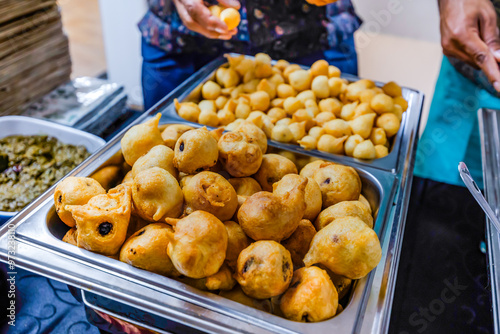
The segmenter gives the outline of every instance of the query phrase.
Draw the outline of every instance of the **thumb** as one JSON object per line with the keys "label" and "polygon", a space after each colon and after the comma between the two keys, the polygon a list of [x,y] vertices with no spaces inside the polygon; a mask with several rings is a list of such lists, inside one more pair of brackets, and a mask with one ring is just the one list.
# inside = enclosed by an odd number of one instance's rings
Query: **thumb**
{"label": "thumb", "polygon": [[218,0],[218,2],[222,5],[226,7],[232,7],[230,8],[240,9],[241,5],[240,5],[239,1],[235,0]]}

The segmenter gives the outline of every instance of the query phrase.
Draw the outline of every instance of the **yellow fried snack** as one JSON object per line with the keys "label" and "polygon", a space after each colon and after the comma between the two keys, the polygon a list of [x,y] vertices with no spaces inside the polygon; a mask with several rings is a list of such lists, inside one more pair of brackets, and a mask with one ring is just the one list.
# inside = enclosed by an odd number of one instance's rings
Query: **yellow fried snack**
{"label": "yellow fried snack", "polygon": [[348,136],[343,136],[338,138],[328,134],[323,134],[318,140],[317,145],[317,149],[324,152],[335,154],[343,154],[344,152],[344,142],[347,140]]}
{"label": "yellow fried snack", "polygon": [[230,220],[235,213],[238,205],[238,201],[236,192],[230,183],[222,175],[212,172],[206,171],[195,175],[184,187],[182,191],[185,201],[185,213],[190,214],[198,210],[202,210],[212,214],[222,221]]}
{"label": "yellow fried snack", "polygon": [[306,186],[308,182],[308,179],[295,174],[290,174],[284,176],[280,181],[274,184],[274,193],[259,192],[247,198],[238,211],[237,217],[240,225],[246,234],[251,238],[255,240],[272,240],[279,241],[288,237],[294,232],[303,216],[306,206],[304,198]]}
{"label": "yellow fried snack", "polygon": [[67,205],[67,210],[71,212],[76,222],[77,232],[77,246],[104,255],[116,255],[125,240],[131,213],[131,191],[128,184],[122,184],[110,190],[107,194],[103,194],[92,197],[86,205]]}
{"label": "yellow fried snack", "polygon": [[249,177],[244,177],[246,178],[231,178],[228,180],[235,190],[237,194],[237,195],[246,196],[250,196],[260,191],[262,191],[262,189],[259,183],[254,179]]}
{"label": "yellow fried snack", "polygon": [[163,140],[166,146],[167,146],[173,150],[177,141],[183,133],[194,129],[193,127],[181,124],[172,124],[174,125],[169,125],[161,134]]}
{"label": "yellow fried snack", "polygon": [[134,177],[134,181],[132,185],[132,196],[134,208],[139,216],[148,221],[155,222],[165,219],[167,217],[177,217],[182,213],[183,199],[182,191],[176,179],[169,173],[163,169],[158,167],[153,167],[140,172]]}
{"label": "yellow fried snack", "polygon": [[309,249],[310,244],[313,238],[316,233],[316,230],[313,225],[310,221],[306,219],[302,219],[296,229],[290,237],[282,241],[282,245],[290,252],[294,268],[299,268],[304,266],[303,259],[307,253]]}
{"label": "yellow fried snack", "polygon": [[93,197],[97,195],[106,193],[105,189],[99,184],[99,182],[91,178],[79,177],[67,177],[58,184],[55,190],[54,197],[55,208],[59,217],[64,223],[70,227],[74,227],[76,223],[70,212],[66,208],[67,205],[84,205]]}
{"label": "yellow fried snack", "polygon": [[158,128],[159,121],[161,117],[161,113],[158,113],[155,117],[142,124],[136,125],[130,128],[125,134],[121,140],[121,149],[126,162],[131,166],[136,162],[138,158],[145,154],[153,147],[157,145],[161,145],[164,143]]}
{"label": "yellow fried snack", "polygon": [[263,153],[257,143],[253,141],[243,132],[227,132],[218,140],[219,158],[225,170],[233,177],[243,177],[255,174],[261,166]]}
{"label": "yellow fried snack", "polygon": [[318,263],[323,265],[336,274],[340,275],[353,279],[358,279],[367,275],[370,271],[376,267],[381,258],[381,247],[376,233],[370,228],[360,219],[356,217],[343,217],[335,220],[316,233],[311,243],[310,248],[304,259],[305,266],[310,266]]}
{"label": "yellow fried snack", "polygon": [[174,227],[175,232],[168,245],[168,254],[177,270],[182,274],[191,278],[202,278],[216,274],[221,267],[224,261],[226,253],[228,238],[227,232],[222,222],[213,215],[203,211],[196,211],[186,217],[179,220],[175,219],[167,218],[166,222]]}
{"label": "yellow fried snack", "polygon": [[132,177],[134,177],[139,173],[144,170],[154,167],[158,167],[163,169],[170,173],[173,177],[177,178],[178,173],[173,164],[174,151],[168,147],[164,145],[158,145],[150,149],[148,153],[138,159],[134,164],[132,168]]}
{"label": "yellow fried snack", "polygon": [[205,127],[202,128],[188,131],[181,135],[175,146],[173,164],[181,172],[192,174],[208,169],[216,164],[218,159],[218,152],[217,141]]}
{"label": "yellow fried snack", "polygon": [[339,202],[357,200],[361,192],[361,181],[358,174],[354,168],[346,166],[335,164],[326,163],[319,166],[319,169],[314,173],[313,178],[319,185],[322,193],[323,204],[323,208],[326,208]]}
{"label": "yellow fried snack", "polygon": [[250,245],[251,241],[246,235],[240,225],[232,221],[224,222],[228,236],[228,244],[226,252],[226,257],[225,259],[229,266],[234,269],[236,268],[236,264],[238,257],[242,250],[246,248]]}
{"label": "yellow fried snack", "polygon": [[373,218],[370,211],[368,209],[365,204],[359,201],[343,201],[327,208],[320,213],[314,223],[317,230],[319,231],[332,222],[337,219],[349,216],[357,217],[361,219],[365,224],[371,228],[373,228]]}
{"label": "yellow fried snack", "polygon": [[167,247],[169,243],[169,239],[168,235],[173,234],[173,230],[169,225],[162,223],[154,223],[146,226],[135,233],[125,241],[120,251],[119,260],[135,267],[156,273],[162,275],[171,277],[180,275],[173,265],[167,253]]}
{"label": "yellow fried snack", "polygon": [[286,318],[294,321],[309,322],[316,322],[325,320],[331,318],[336,314],[338,305],[338,294],[336,289],[326,271],[317,267],[299,268],[294,272],[292,281],[289,288],[281,298],[280,308]]}
{"label": "yellow fried snack", "polygon": [[233,273],[227,264],[223,264],[217,273],[213,275],[209,276],[205,278],[205,285],[208,290],[224,290],[228,291],[233,289],[237,282],[236,281],[233,276]]}
{"label": "yellow fried snack", "polygon": [[297,174],[297,167],[293,162],[286,158],[280,155],[276,154],[264,154],[261,165],[254,177],[259,183],[264,191],[272,191],[274,183],[282,179],[285,175],[290,174]]}
{"label": "yellow fried snack", "polygon": [[235,127],[234,131],[238,131],[246,134],[250,140],[256,142],[259,146],[263,154],[265,154],[267,150],[267,138],[265,134],[259,127],[252,123],[247,121],[243,121]]}
{"label": "yellow fried snack", "polygon": [[239,303],[256,309],[270,313],[272,309],[271,303],[269,299],[260,300],[252,298],[246,295],[238,284],[232,290],[228,291],[220,291],[219,295],[223,297]]}
{"label": "yellow fried snack", "polygon": [[374,146],[371,140],[364,140],[364,141],[360,143],[354,148],[353,155],[354,158],[361,159],[371,160],[376,158],[376,151]]}
{"label": "yellow fried snack", "polygon": [[345,154],[348,156],[353,156],[354,150],[356,146],[364,141],[363,137],[357,134],[351,136],[349,136],[345,142],[344,145]]}
{"label": "yellow fried snack", "polygon": [[253,298],[260,299],[265,299],[282,294],[288,287],[293,275],[293,266],[289,251],[275,241],[262,240],[252,244],[241,252],[238,258],[235,277],[245,294]]}
{"label": "yellow fried snack", "polygon": [[106,166],[93,173],[90,177],[98,181],[105,190],[108,190],[117,184],[119,180],[123,177],[122,170],[120,166],[113,165],[109,166]]}
{"label": "yellow fried snack", "polygon": [[384,113],[377,118],[376,122],[376,126],[383,129],[386,133],[387,137],[391,137],[397,134],[398,131],[400,127],[400,123],[398,118],[395,114],[389,113]]}
{"label": "yellow fried snack", "polygon": [[63,241],[72,245],[77,246],[77,235],[78,233],[76,227],[70,228],[64,236],[62,240]]}
{"label": "yellow fried snack", "polygon": [[317,169],[323,164],[326,163],[324,160],[315,160],[305,165],[300,171],[300,175],[304,177],[311,178],[312,178]]}

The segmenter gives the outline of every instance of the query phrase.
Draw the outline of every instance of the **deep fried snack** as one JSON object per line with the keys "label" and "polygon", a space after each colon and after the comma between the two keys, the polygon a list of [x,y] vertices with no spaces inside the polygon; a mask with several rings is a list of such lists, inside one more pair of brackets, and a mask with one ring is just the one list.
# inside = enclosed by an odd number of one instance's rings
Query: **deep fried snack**
{"label": "deep fried snack", "polygon": [[173,150],[177,141],[183,133],[184,133],[190,130],[193,130],[194,128],[190,126],[181,124],[172,124],[167,127],[161,134],[161,136],[166,146],[167,146]]}
{"label": "deep fried snack", "polygon": [[134,177],[134,181],[132,187],[132,196],[134,208],[139,216],[151,222],[156,222],[164,219],[167,217],[177,217],[182,213],[183,199],[182,191],[175,178],[164,169],[157,167],[153,167],[140,172]]}
{"label": "deep fried snack", "polygon": [[294,268],[299,268],[304,266],[303,259],[309,249],[310,244],[313,238],[316,233],[316,230],[313,225],[310,221],[306,219],[302,219],[296,229],[290,237],[282,241],[282,245],[290,252]]}
{"label": "deep fried snack", "polygon": [[340,218],[351,216],[360,218],[368,227],[373,228],[373,218],[370,213],[366,207],[366,205],[359,201],[343,201],[329,207],[323,210],[318,216],[314,223],[317,230],[319,231],[332,222],[337,219]]}
{"label": "deep fried snack", "polygon": [[72,245],[77,246],[77,237],[78,233],[76,227],[72,227],[74,228],[69,229],[65,235],[64,236],[62,240],[63,241]]}
{"label": "deep fried snack", "polygon": [[217,273],[213,275],[209,276],[205,278],[205,285],[208,290],[225,290],[229,291],[236,285],[236,281],[233,276],[233,273],[229,267],[225,264],[223,264]]}
{"label": "deep fried snack", "polygon": [[179,274],[173,265],[167,253],[167,247],[169,243],[169,239],[168,235],[173,233],[172,229],[169,225],[162,223],[152,223],[139,230],[126,240],[121,249],[120,253],[119,260],[135,267],[166,276],[178,276]]}
{"label": "deep fried snack", "polygon": [[322,197],[321,190],[316,182],[312,178],[308,178],[308,183],[305,190],[305,197],[306,209],[303,218],[313,221],[318,215],[321,211],[322,205]]}
{"label": "deep fried snack", "polygon": [[287,238],[294,232],[303,216],[306,206],[304,198],[305,194],[305,190],[308,179],[295,174],[290,174],[284,176],[275,186],[275,192],[271,193],[263,191],[248,197],[238,211],[237,217],[240,225],[246,234],[251,238],[255,240],[271,240],[280,241]]}
{"label": "deep fried snack", "polygon": [[173,164],[174,151],[168,147],[164,145],[158,145],[150,149],[150,151],[138,159],[134,164],[132,168],[132,176],[134,177],[140,172],[147,169],[154,167],[158,167],[163,169],[170,173],[173,177],[177,178],[178,173]]}
{"label": "deep fried snack", "polygon": [[104,189],[108,190],[116,185],[123,175],[122,176],[122,171],[121,166],[111,165],[102,168],[92,174],[90,177],[99,182]]}
{"label": "deep fried snack", "polygon": [[67,177],[58,184],[55,190],[54,196],[54,200],[56,211],[59,217],[64,223],[70,227],[74,227],[76,223],[70,212],[66,208],[67,205],[84,205],[93,197],[97,195],[106,193],[105,189],[99,184],[99,182],[91,178],[79,177]]}
{"label": "deep fried snack", "polygon": [[136,232],[140,230],[144,227],[152,223],[134,214],[134,209],[132,204],[132,213],[127,231],[126,239],[127,239]]}
{"label": "deep fried snack", "polygon": [[130,171],[126,173],[124,178],[123,179],[121,183],[123,184],[126,183],[132,183],[133,181],[133,177],[131,169]]}
{"label": "deep fried snack", "polygon": [[293,277],[290,287],[284,294],[281,299],[280,308],[287,319],[305,322],[318,322],[333,317],[336,313],[338,305],[338,296],[337,291],[326,271],[316,267],[309,267],[305,268],[301,268],[295,271]]}
{"label": "deep fried snack", "polygon": [[300,175],[309,178],[313,178],[314,173],[318,170],[321,165],[327,163],[323,160],[315,160],[305,165],[300,171]]}
{"label": "deep fried snack", "polygon": [[168,254],[177,270],[182,274],[191,278],[202,278],[213,275],[218,272],[222,265],[225,258],[228,240],[228,235],[224,224],[212,214],[202,211],[196,211],[186,217],[179,220],[175,219],[167,218],[166,222],[174,227],[175,232],[168,246]]}
{"label": "deep fried snack", "polygon": [[372,214],[372,209],[370,203],[364,195],[360,194],[359,201],[365,205],[366,206],[369,213]]}
{"label": "deep fried snack", "polygon": [[352,279],[339,275],[335,274],[327,269],[326,270],[330,277],[337,290],[338,295],[338,299],[340,300],[348,293],[350,288],[352,284]]}
{"label": "deep fried snack", "polygon": [[219,158],[225,170],[233,177],[243,177],[252,175],[256,173],[261,166],[263,153],[257,143],[253,141],[243,132],[229,132],[222,135],[218,142],[219,154]]}
{"label": "deep fried snack", "polygon": [[125,134],[121,140],[121,149],[126,162],[131,166],[136,162],[138,158],[145,154],[152,148],[157,145],[161,145],[164,143],[158,128],[158,124],[161,117],[161,113],[158,113],[155,117],[142,124],[136,125],[130,128]]}
{"label": "deep fried snack", "polygon": [[181,172],[192,174],[208,169],[216,164],[218,159],[218,152],[217,141],[204,126],[203,128],[188,131],[181,135],[175,146],[174,155],[174,166]]}
{"label": "deep fried snack", "polygon": [[234,130],[245,133],[252,142],[256,142],[259,146],[263,154],[265,154],[267,150],[267,138],[265,133],[257,126],[253,123],[248,121],[243,121],[236,126]]}
{"label": "deep fried snack", "polygon": [[241,252],[238,258],[237,265],[237,270],[235,277],[245,293],[249,296],[258,299],[265,299],[282,294],[288,287],[293,275],[293,266],[289,251],[275,241],[262,240],[252,244]]}
{"label": "deep fried snack", "polygon": [[314,173],[313,178],[318,184],[322,193],[323,209],[340,202],[345,201],[357,200],[361,192],[362,183],[358,174],[354,168],[342,165],[326,163],[319,166],[319,169]]}
{"label": "deep fried snack", "polygon": [[186,204],[185,213],[190,214],[195,211],[202,210],[212,214],[222,221],[230,220],[235,213],[238,205],[238,201],[236,192],[230,183],[222,176],[216,173],[206,171],[195,175],[182,190]]}
{"label": "deep fried snack", "polygon": [[370,271],[376,267],[381,258],[381,248],[379,240],[375,232],[370,228],[360,219],[356,217],[345,217],[337,219],[316,233],[311,243],[310,248],[304,259],[304,263],[307,267],[318,263],[323,265],[336,274],[340,275],[353,279],[358,279],[367,275]]}
{"label": "deep fried snack", "polygon": [[239,303],[256,309],[270,313],[272,309],[271,303],[269,299],[260,300],[252,298],[246,295],[238,284],[232,290],[228,291],[220,291],[219,295],[223,297]]}
{"label": "deep fried snack", "polygon": [[261,165],[254,177],[259,183],[264,191],[272,191],[274,183],[280,181],[285,175],[290,174],[296,174],[298,173],[296,165],[288,159],[280,155],[276,154],[264,154]]}
{"label": "deep fried snack", "polygon": [[244,177],[246,178],[231,178],[228,180],[235,190],[237,194],[237,195],[244,196],[250,196],[260,191],[262,191],[262,189],[259,183],[254,179],[249,177]]}
{"label": "deep fried snack", "polygon": [[71,212],[76,222],[77,232],[77,246],[104,255],[116,255],[125,240],[131,213],[131,191],[128,184],[122,184],[110,190],[107,194],[103,194],[92,197],[86,205],[69,205],[65,208]]}
{"label": "deep fried snack", "polygon": [[227,231],[228,237],[228,242],[225,259],[229,266],[234,269],[236,268],[236,264],[238,257],[242,250],[248,247],[251,243],[251,241],[244,232],[240,225],[232,221],[225,221],[224,224]]}

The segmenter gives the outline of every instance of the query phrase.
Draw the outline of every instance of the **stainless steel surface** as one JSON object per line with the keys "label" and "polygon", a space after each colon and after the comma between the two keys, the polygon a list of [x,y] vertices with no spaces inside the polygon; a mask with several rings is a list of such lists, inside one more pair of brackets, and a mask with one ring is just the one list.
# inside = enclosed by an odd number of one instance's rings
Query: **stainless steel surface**
{"label": "stainless steel surface", "polygon": [[[297,145],[277,142],[278,141],[268,140],[269,144],[286,149],[302,152],[321,158],[335,161],[353,163],[359,164],[365,166],[369,166],[395,172],[398,166],[399,156],[402,146],[403,139],[407,136],[406,132],[411,130],[416,120],[420,118],[420,113],[423,101],[423,95],[415,90],[402,87],[403,96],[408,102],[409,108],[403,115],[401,127],[393,141],[389,155],[381,159],[369,160],[362,160],[342,155],[336,155],[316,150],[306,150]],[[180,102],[189,99],[190,93],[206,81],[213,79],[216,70],[222,65],[226,63],[226,59],[221,57],[211,62],[194,75],[189,78],[185,83],[187,85],[185,90],[180,90],[169,95],[171,98],[176,97]],[[168,116],[172,119],[183,120],[177,113],[173,105],[164,105],[159,111]],[[341,76],[350,81],[355,81],[361,78],[346,74]],[[376,82],[377,86],[382,87],[384,83]]]}
{"label": "stainless steel surface", "polygon": [[460,161],[458,168],[461,177],[466,186],[473,196],[477,202],[481,207],[498,232],[500,232],[500,222],[493,211],[491,207],[483,196],[479,188],[476,183],[473,179],[465,163]]}
{"label": "stainless steel surface", "polygon": [[[379,168],[341,156],[326,156],[322,158],[354,166],[363,180],[364,192],[373,204],[377,204],[378,210],[374,227],[380,239],[383,252],[381,262],[368,276],[358,281],[347,307],[341,314],[334,318],[320,323],[297,323],[254,309],[207,292],[203,292],[171,279],[150,273],[98,254],[92,253],[65,243],[60,240],[66,229],[55,216],[52,202],[53,188],[46,192],[0,230],[0,258],[6,262],[8,251],[8,233],[10,228],[16,228],[16,265],[118,302],[205,332],[216,333],[328,333],[332,332],[349,333],[375,333],[387,332],[404,225],[411,186],[413,164],[420,114],[420,110],[408,114],[397,154],[397,163],[390,169]],[[120,140],[127,128],[70,174],[74,176],[88,176],[120,149]],[[141,123],[156,112],[171,109],[174,97],[186,95],[192,90],[189,80],[129,126]],[[421,108],[424,96],[414,91],[407,91],[418,104],[411,108]],[[195,80],[203,80],[213,69],[205,68],[193,76]],[[287,145],[288,150],[312,156],[318,156],[315,152],[305,151]],[[179,123],[178,119],[165,116],[160,123]],[[271,141],[270,147],[284,148]]]}
{"label": "stainless steel surface", "polygon": [[[480,109],[478,112],[481,141],[484,190],[486,199],[498,218],[500,211],[500,115],[500,111],[487,109]],[[486,226],[486,235],[488,255],[488,265],[489,269],[492,298],[492,304],[495,334],[500,334],[500,236],[497,230],[493,226],[491,220],[487,219]]]}

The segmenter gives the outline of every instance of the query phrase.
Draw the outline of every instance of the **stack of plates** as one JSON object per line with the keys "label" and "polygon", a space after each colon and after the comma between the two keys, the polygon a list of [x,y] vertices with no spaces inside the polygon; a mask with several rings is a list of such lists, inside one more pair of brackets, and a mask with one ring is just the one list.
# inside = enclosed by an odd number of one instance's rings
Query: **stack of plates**
{"label": "stack of plates", "polygon": [[1,0],[0,5],[0,116],[20,113],[31,103],[69,79],[71,71],[71,63],[67,37],[63,34],[60,14],[55,0]]}

